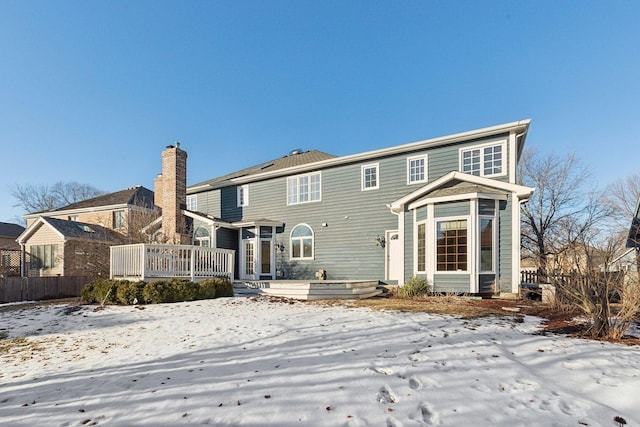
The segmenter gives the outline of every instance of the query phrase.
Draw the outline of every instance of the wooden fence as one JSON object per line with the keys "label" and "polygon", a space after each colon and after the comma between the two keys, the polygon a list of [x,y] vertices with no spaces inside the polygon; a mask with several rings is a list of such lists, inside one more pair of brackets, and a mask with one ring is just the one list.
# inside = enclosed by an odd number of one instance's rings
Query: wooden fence
{"label": "wooden fence", "polygon": [[92,277],[74,277],[12,277],[0,278],[0,303],[40,300],[74,297],[78,297],[83,286],[93,280]]}

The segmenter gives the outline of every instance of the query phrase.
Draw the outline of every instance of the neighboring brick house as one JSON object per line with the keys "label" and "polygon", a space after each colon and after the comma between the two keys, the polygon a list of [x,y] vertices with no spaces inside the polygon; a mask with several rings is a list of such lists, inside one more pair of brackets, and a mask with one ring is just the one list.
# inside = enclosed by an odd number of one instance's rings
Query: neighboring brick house
{"label": "neighboring brick house", "polygon": [[138,241],[145,238],[138,232],[159,214],[154,204],[154,193],[145,187],[139,186],[71,204],[55,210],[25,215],[28,227],[17,239],[22,250],[23,276],[41,277],[46,276],[56,276],[99,275],[108,273],[108,264],[109,246]]}
{"label": "neighboring brick house", "polygon": [[20,275],[20,247],[15,239],[26,229],[18,224],[0,222],[0,276],[13,276]]}

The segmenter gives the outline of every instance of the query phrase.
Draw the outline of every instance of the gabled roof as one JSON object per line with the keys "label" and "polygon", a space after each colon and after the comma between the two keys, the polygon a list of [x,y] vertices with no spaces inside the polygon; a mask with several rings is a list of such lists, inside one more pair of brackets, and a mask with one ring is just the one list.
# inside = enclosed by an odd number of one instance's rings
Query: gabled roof
{"label": "gabled roof", "polygon": [[40,217],[18,237],[17,241],[23,245],[40,227],[47,225],[52,229],[64,240],[80,240],[109,243],[110,244],[118,244],[123,242],[123,237],[118,233],[105,227],[99,225],[47,217]]}
{"label": "gabled roof", "polygon": [[0,222],[0,237],[5,237],[16,238],[26,229],[22,226],[17,224],[2,222]]}
{"label": "gabled roof", "polygon": [[56,209],[50,212],[55,212],[80,209],[97,207],[101,206],[122,205],[135,205],[150,208],[154,208],[154,192],[142,186],[138,186],[88,199],[81,201]]}
{"label": "gabled roof", "polygon": [[308,164],[330,159],[336,158],[336,156],[316,150],[301,152],[294,151],[289,155],[253,166],[222,176],[190,186],[190,190],[205,186],[209,189],[218,188],[233,184],[231,180],[243,177],[249,177],[266,172],[270,172]]}
{"label": "gabled roof", "polygon": [[533,194],[534,188],[519,185],[463,173],[464,172],[452,171],[432,182],[408,194],[392,203],[389,207],[393,212],[400,212],[404,209],[406,205],[422,198],[428,197],[443,197],[467,194],[471,193],[482,194],[487,196],[513,193],[520,200],[526,200]]}
{"label": "gabled roof", "polygon": [[[310,151],[302,154],[319,153],[327,157],[323,159],[313,160],[311,156],[304,161],[300,161],[293,164],[281,163],[277,168],[272,166],[270,161],[250,168],[187,187],[187,193],[192,194],[228,186],[239,185],[255,181],[293,174],[302,173],[347,164],[381,158],[388,156],[408,153],[463,142],[513,133],[516,137],[517,158],[520,157],[524,144],[531,120],[527,119],[519,121],[441,137],[350,155],[338,157],[315,151]],[[294,158],[301,154],[295,154]]]}

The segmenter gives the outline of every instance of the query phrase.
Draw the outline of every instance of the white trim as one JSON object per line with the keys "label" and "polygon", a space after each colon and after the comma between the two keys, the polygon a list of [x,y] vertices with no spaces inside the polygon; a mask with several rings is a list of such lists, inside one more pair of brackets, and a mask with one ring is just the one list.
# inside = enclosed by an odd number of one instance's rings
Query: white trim
{"label": "white trim", "polygon": [[[473,199],[469,201],[470,205],[469,209],[470,217],[467,223],[468,224],[467,231],[467,244],[471,246],[467,248],[467,261],[468,273],[470,274],[469,281],[469,288],[471,293],[479,293],[479,275],[480,269],[478,264],[479,252],[479,235],[477,227],[478,223],[478,212],[479,204],[477,199]],[[476,221],[473,220],[475,216]]]}
{"label": "white trim", "polygon": [[[428,180],[428,154],[423,154],[407,157],[406,161],[407,167],[406,175],[407,177],[407,185],[412,185],[422,183],[426,183]],[[411,162],[417,160],[423,160],[423,177],[421,180],[417,180],[411,181]]]}
{"label": "white trim", "polygon": [[[478,267],[478,274],[497,274],[496,270],[497,262],[497,243],[496,220],[496,215],[483,215],[477,214],[478,243],[477,247],[478,249],[477,263]],[[480,223],[482,219],[488,219],[492,221],[492,251],[491,270],[482,270],[482,264],[481,260],[482,252],[480,249],[481,241],[481,228]]]}
{"label": "white trim", "polygon": [[249,206],[249,186],[248,184],[244,184],[237,187],[237,207],[245,207]]}
{"label": "white trim", "polygon": [[[473,234],[473,225],[471,220],[474,215],[457,215],[455,216],[434,218],[434,224],[433,233],[434,237],[432,258],[434,259],[435,274],[458,275],[474,275],[472,270],[473,258],[474,253],[473,248],[474,239]],[[466,220],[467,224],[467,270],[461,271],[462,270],[451,271],[445,270],[441,271],[437,270],[437,223],[442,222],[457,221],[460,220]],[[473,277],[469,280],[473,281]]]}
{"label": "white trim", "polygon": [[187,195],[186,198],[186,206],[187,210],[193,211],[197,211],[197,195]]}
{"label": "white trim", "polygon": [[[299,223],[293,226],[289,235],[289,260],[293,261],[298,260],[315,260],[315,232],[311,226],[306,223]],[[302,244],[302,240],[307,237],[296,238],[296,240],[300,240],[301,242],[300,252],[301,256],[299,257],[294,257],[293,254],[292,233],[298,226],[305,226],[311,231],[312,235],[311,234],[312,243],[311,247],[312,253],[311,257],[304,257],[304,247]]]}
{"label": "white trim", "polygon": [[[414,254],[414,269],[413,267],[414,274],[426,274],[428,270],[427,267],[427,263],[426,259],[428,255],[427,237],[428,231],[427,219],[419,221],[417,221],[417,212],[418,211],[414,210],[414,246],[413,250]],[[420,225],[424,225],[425,229],[425,270],[418,270],[419,261],[418,250],[418,229]]]}
{"label": "white trim", "polygon": [[432,182],[393,202],[389,207],[393,211],[403,210],[405,205],[427,194],[441,186],[453,180],[458,180],[476,184],[496,189],[515,194],[519,199],[525,200],[529,198],[533,192],[534,188],[519,185],[500,181],[490,178],[480,177],[463,173],[458,171],[452,171]]}
{"label": "white trim", "polygon": [[[366,164],[361,166],[361,191],[366,191],[378,189],[380,188],[380,182],[379,163],[372,163]],[[376,185],[369,187],[365,187],[366,182],[365,175],[365,169],[371,169],[373,168],[375,169],[376,179]]]}
{"label": "white trim", "polygon": [[[493,142],[470,146],[460,147],[458,151],[459,171],[471,175],[463,170],[463,153],[469,151],[480,149],[480,160],[479,158],[480,167],[479,171],[480,175],[472,175],[474,176],[479,176],[489,178],[494,178],[508,175],[507,174],[507,139],[502,139]],[[493,147],[495,146],[501,146],[502,150],[502,173],[494,174],[484,175],[484,148]]]}
{"label": "white trim", "polygon": [[58,236],[62,241],[66,241],[65,236],[60,232],[45,219],[47,218],[41,216],[18,236],[16,240],[20,245],[26,244],[26,242],[41,226],[45,224],[51,228]]}
{"label": "white trim", "polygon": [[436,255],[435,251],[436,247],[436,237],[435,220],[436,222],[435,213],[435,204],[427,204],[427,231],[425,244],[427,248],[431,247],[433,252],[432,252],[431,256],[426,256],[426,262],[427,278],[432,286],[434,286],[434,279],[436,271]]}
{"label": "white trim", "polygon": [[519,200],[512,196],[511,203],[512,233],[512,269],[511,273],[512,293],[519,294],[520,286],[520,267],[521,239],[520,206],[525,200]]}
{"label": "white trim", "polygon": [[[286,200],[288,206],[302,204],[318,202],[322,201],[322,175],[320,171],[304,174],[300,174],[292,176],[287,177],[286,182]],[[300,201],[300,177],[308,177],[308,192],[309,200],[304,201]],[[312,193],[311,188],[311,178],[318,175],[319,179],[319,184],[318,199],[311,200],[311,196]],[[296,179],[296,202],[291,202],[289,193],[290,189],[290,180],[294,180],[292,179]]]}
{"label": "white trim", "polygon": [[522,134],[520,145],[525,143],[525,137],[532,119],[526,119],[518,121],[440,137],[415,142],[392,147],[345,156],[284,168],[277,170],[230,179],[222,183],[218,182],[211,184],[200,184],[187,189],[188,193],[206,191],[213,188],[250,182],[279,176],[283,176],[356,162],[373,160],[378,158],[434,148],[439,146],[458,143],[475,139],[479,139],[512,132]]}
{"label": "white trim", "polygon": [[517,180],[517,164],[518,158],[517,140],[517,136],[515,132],[511,132],[508,139],[509,163],[509,182],[515,183]]}
{"label": "white trim", "polygon": [[401,255],[402,265],[401,270],[402,272],[401,277],[398,282],[398,286],[403,286],[405,282],[405,261],[404,263],[405,255],[405,212],[401,211],[396,213],[398,216],[398,233],[400,242],[401,252],[400,250]]}
{"label": "white trim", "polygon": [[430,203],[435,203],[433,204],[474,199],[486,199],[501,200],[505,201],[508,199],[507,195],[501,195],[486,193],[475,192],[473,193],[469,193],[456,195],[435,197],[427,197],[416,201],[408,205],[408,210],[416,209]]}

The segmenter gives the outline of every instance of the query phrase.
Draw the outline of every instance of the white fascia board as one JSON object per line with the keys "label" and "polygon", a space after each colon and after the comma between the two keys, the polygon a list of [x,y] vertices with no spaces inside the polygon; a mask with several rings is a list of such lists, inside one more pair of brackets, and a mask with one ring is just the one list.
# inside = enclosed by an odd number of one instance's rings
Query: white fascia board
{"label": "white fascia board", "polygon": [[392,211],[398,211],[403,209],[406,204],[424,195],[453,180],[458,180],[487,187],[494,188],[506,192],[515,194],[519,200],[525,200],[530,197],[534,190],[533,188],[500,181],[493,179],[467,174],[457,171],[453,171],[424,186],[396,201],[392,203],[390,207]]}
{"label": "white fascia board", "polygon": [[190,211],[186,210],[182,210],[182,213],[186,216],[203,222],[208,225],[213,226],[218,226],[231,229],[236,229],[237,227],[232,224],[228,222],[224,221],[208,216],[200,214]]}
{"label": "white fascia board", "polygon": [[284,223],[270,220],[248,220],[246,221],[239,221],[231,223],[231,225],[237,228],[248,227],[266,226],[277,227],[282,227]]}
{"label": "white fascia board", "polygon": [[16,240],[19,244],[24,245],[27,240],[42,226],[46,224],[49,227],[64,241],[66,241],[65,236],[61,233],[54,227],[46,221],[45,217],[40,217],[23,232]]}
{"label": "white fascia board", "polygon": [[[415,151],[433,148],[446,144],[450,144],[512,132],[521,133],[526,133],[529,127],[531,118],[500,125],[454,134],[447,136],[424,140],[392,147],[386,148],[314,162],[282,169],[230,179],[228,182],[234,184],[241,184],[275,177],[300,173],[351,163],[371,160],[381,157],[395,155]],[[186,188],[189,194],[204,191],[215,186],[207,184]],[[221,183],[216,183],[215,187],[219,187]]]}
{"label": "white fascia board", "polygon": [[410,211],[428,204],[436,203],[443,203],[464,200],[490,199],[497,200],[505,201],[508,199],[507,195],[502,195],[487,193],[476,192],[472,193],[468,193],[449,196],[445,196],[430,198],[425,198],[412,203],[407,206]]}

